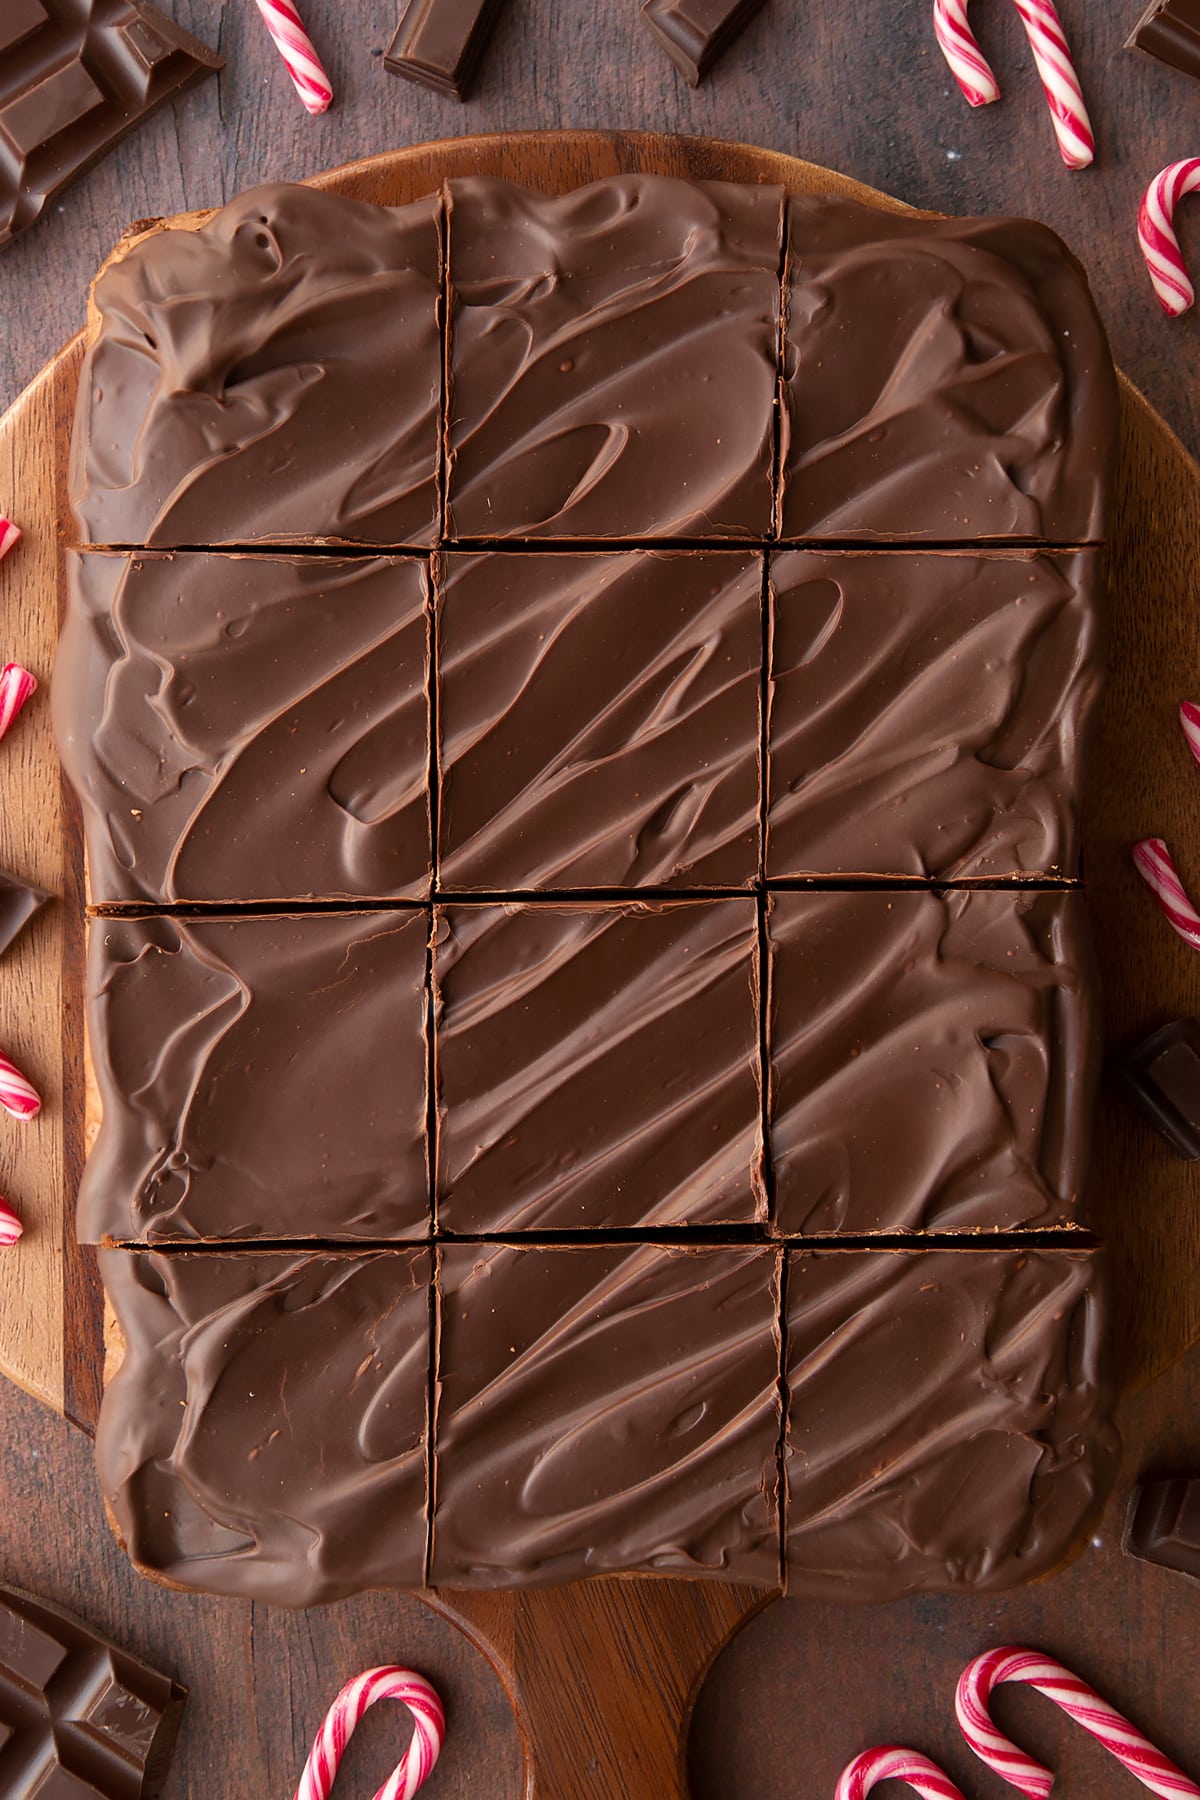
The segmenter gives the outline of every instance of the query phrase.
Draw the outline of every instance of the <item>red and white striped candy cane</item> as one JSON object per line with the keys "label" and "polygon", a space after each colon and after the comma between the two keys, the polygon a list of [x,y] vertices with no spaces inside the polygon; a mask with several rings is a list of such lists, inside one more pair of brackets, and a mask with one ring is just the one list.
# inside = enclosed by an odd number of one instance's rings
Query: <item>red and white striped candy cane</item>
{"label": "red and white striped candy cane", "polygon": [[295,1800],[328,1800],[345,1747],[363,1714],[380,1699],[396,1699],[406,1704],[414,1720],[414,1734],[402,1759],[373,1800],[411,1800],[435,1766],[445,1738],[444,1711],[438,1695],[429,1682],[416,1672],[397,1667],[380,1667],[368,1671],[347,1683],[334,1701],[317,1736],[295,1795]]}
{"label": "red and white striped candy cane", "polygon": [[16,717],[38,686],[36,678],[18,664],[9,662],[0,671],[0,738],[6,735]]}
{"label": "red and white striped candy cane", "polygon": [[328,108],[333,96],[332,85],[292,0],[256,0],[257,5],[305,108],[313,115],[323,114]]}
{"label": "red and white striped candy cane", "polygon": [[1189,701],[1183,701],[1180,706],[1180,720],[1186,742],[1196,760],[1200,763],[1200,705]]}
{"label": "red and white striped candy cane", "polygon": [[843,1772],[837,1784],[834,1800],[865,1800],[875,1785],[886,1780],[902,1780],[924,1800],[965,1800],[961,1791],[941,1769],[922,1753],[901,1746],[882,1746],[862,1752]]}
{"label": "red and white striped candy cane", "polygon": [[0,1054],[0,1105],[20,1122],[28,1122],[40,1111],[41,1099],[34,1087],[12,1062]]}
{"label": "red and white striped candy cane", "polygon": [[17,1242],[23,1232],[23,1225],[18,1217],[5,1200],[0,1199],[0,1248],[8,1247]]}
{"label": "red and white striped candy cane", "polygon": [[1186,270],[1173,220],[1177,205],[1184,196],[1200,188],[1200,157],[1175,162],[1160,172],[1145,191],[1139,211],[1138,236],[1153,287],[1165,312],[1172,317],[1181,316],[1191,308],[1195,299],[1195,290]]}
{"label": "red and white striped candy cane", "polygon": [[[1095,138],[1071,53],[1053,0],[1013,0],[1030,41],[1033,57],[1046,97],[1062,159],[1072,169],[1084,169],[1095,160]],[[967,21],[967,0],[934,0],[934,25],[937,41],[960,88],[972,107],[986,105],[1000,99],[1000,86]]]}
{"label": "red and white striped candy cane", "polygon": [[1053,1658],[1024,1649],[1007,1647],[993,1650],[975,1659],[961,1676],[956,1693],[956,1710],[960,1726],[970,1747],[985,1764],[1031,1800],[1046,1800],[1054,1785],[1054,1775],[999,1732],[990,1719],[987,1702],[995,1685],[1015,1681],[1030,1685],[1061,1708],[1094,1737],[1152,1792],[1169,1800],[1200,1800],[1200,1788],[1089,1686]]}
{"label": "red and white striped candy cane", "polygon": [[22,534],[20,528],[11,520],[0,513],[0,558],[4,557],[15,545],[20,539]]}
{"label": "red and white striped candy cane", "polygon": [[1179,935],[1193,948],[1200,949],[1200,915],[1188,897],[1166,844],[1161,838],[1153,838],[1135,844],[1132,854],[1135,867],[1156,897],[1169,922]]}

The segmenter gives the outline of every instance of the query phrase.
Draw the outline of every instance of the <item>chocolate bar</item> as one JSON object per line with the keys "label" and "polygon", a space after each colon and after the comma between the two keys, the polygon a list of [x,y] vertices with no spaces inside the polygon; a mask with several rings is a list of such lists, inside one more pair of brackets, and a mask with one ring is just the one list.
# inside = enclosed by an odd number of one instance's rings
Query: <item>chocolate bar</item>
{"label": "chocolate bar", "polygon": [[1178,1477],[1140,1482],[1135,1491],[1125,1541],[1125,1549],[1136,1558],[1200,1579],[1200,1477]]}
{"label": "chocolate bar", "polygon": [[1117,1067],[1117,1077],[1124,1094],[1183,1160],[1200,1160],[1200,1020],[1185,1018],[1166,1024],[1121,1054]]}
{"label": "chocolate bar", "polygon": [[465,99],[506,0],[410,0],[383,61],[390,72],[457,99]]}
{"label": "chocolate bar", "polygon": [[662,45],[671,60],[692,86],[697,85],[764,4],[764,0],[648,0],[642,11],[643,21]]}
{"label": "chocolate bar", "polygon": [[0,1793],[13,1798],[35,1795],[55,1800],[156,1800],[167,1774],[186,1697],[184,1690],[70,1615],[18,1591],[0,1587]]}
{"label": "chocolate bar", "polygon": [[48,892],[14,875],[0,870],[0,955],[8,950],[30,920],[52,898]]}
{"label": "chocolate bar", "polygon": [[1125,42],[1125,47],[1140,50],[1177,72],[1200,79],[1200,0],[1152,0]]}
{"label": "chocolate bar", "polygon": [[5,0],[0,9],[0,137],[7,149],[0,163],[0,249],[35,221],[50,200],[161,105],[196,79],[224,67],[222,59],[144,0]]}

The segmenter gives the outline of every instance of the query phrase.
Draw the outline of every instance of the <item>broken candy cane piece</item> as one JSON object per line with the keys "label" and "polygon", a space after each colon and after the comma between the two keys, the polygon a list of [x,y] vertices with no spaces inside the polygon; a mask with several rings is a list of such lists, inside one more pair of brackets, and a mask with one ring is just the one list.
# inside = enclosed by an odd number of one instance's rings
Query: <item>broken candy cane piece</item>
{"label": "broken candy cane piece", "polygon": [[875,1785],[886,1780],[904,1781],[923,1800],[964,1800],[962,1792],[940,1768],[922,1753],[901,1746],[881,1746],[861,1753],[843,1772],[837,1785],[834,1800],[865,1800]]}
{"label": "broken candy cane piece", "polygon": [[1174,214],[1180,199],[1200,187],[1200,158],[1191,158],[1168,166],[1155,177],[1144,194],[1139,211],[1138,238],[1153,287],[1165,312],[1172,318],[1187,313],[1194,303],[1195,291],[1186,269],[1174,225]]}
{"label": "broken candy cane piece", "polygon": [[[1028,38],[1050,112],[1062,159],[1072,169],[1083,169],[1095,161],[1095,138],[1071,53],[1053,0],[1014,0]],[[1000,87],[967,21],[967,0],[934,0],[934,27],[938,43],[963,94],[972,106],[986,105],[1000,99]]]}

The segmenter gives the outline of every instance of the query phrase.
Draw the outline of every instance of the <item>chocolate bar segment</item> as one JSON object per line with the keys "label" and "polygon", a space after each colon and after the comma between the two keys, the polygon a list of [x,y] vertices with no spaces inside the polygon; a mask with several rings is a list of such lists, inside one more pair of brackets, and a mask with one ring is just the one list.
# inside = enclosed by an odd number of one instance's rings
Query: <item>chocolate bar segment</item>
{"label": "chocolate bar segment", "polygon": [[929,1590],[980,1592],[1006,1588],[1054,1570],[1084,1544],[1115,1476],[1119,1445],[1108,1418],[1112,1392],[1101,1357],[1103,1298],[1092,1256],[996,1250],[791,1253],[787,1270],[788,1383],[786,1577],[790,1594],[877,1603]]}
{"label": "chocolate bar segment", "polygon": [[0,955],[7,951],[31,919],[52,898],[48,892],[14,875],[0,870]]}
{"label": "chocolate bar segment", "polygon": [[439,516],[440,405],[442,380],[440,206],[435,197],[388,209],[299,186],[276,185],[249,190],[195,229],[155,230],[110,260],[94,287],[93,334],[80,376],[69,493],[82,540],[95,545],[176,547],[311,542],[423,548],[435,540]]}
{"label": "chocolate bar segment", "polygon": [[771,1132],[778,1227],[789,1235],[998,1230],[1082,1224],[1081,1193],[1100,1053],[1083,897],[1077,893],[915,890],[775,893],[770,902]]}
{"label": "chocolate bar segment", "polygon": [[1182,1159],[1189,1161],[1200,1159],[1200,1022],[1190,1017],[1167,1023],[1124,1052],[1117,1065],[1117,1077],[1127,1098]]}
{"label": "chocolate bar segment", "polygon": [[1125,1549],[1136,1558],[1200,1579],[1200,1480],[1194,1476],[1141,1481],[1136,1489],[1125,1541]]}
{"label": "chocolate bar segment", "polygon": [[4,0],[0,13],[0,159],[0,250],[33,222],[56,195],[159,107],[196,79],[224,67],[223,60],[145,0]]}
{"label": "chocolate bar segment", "polygon": [[943,878],[1076,875],[1078,869],[1081,792],[1089,726],[1102,678],[1101,552],[1066,557],[867,551],[860,553],[778,553],[771,561],[772,645],[766,869],[768,878],[875,875]]}
{"label": "chocolate bar segment", "polygon": [[1035,538],[1069,546],[1102,540],[1117,421],[1116,381],[1105,336],[1081,266],[1048,228],[1025,220],[932,220],[813,195],[790,199],[784,370],[786,440],[782,472],[783,538],[961,541]]}
{"label": "chocolate bar segment", "polygon": [[141,1571],[175,1586],[302,1607],[373,1587],[420,1587],[424,1578],[427,1534],[427,1430],[431,1256],[428,1250],[289,1256],[245,1252],[161,1255],[114,1250],[100,1252],[100,1271],[115,1314],[122,1359],[104,1394],[96,1447],[101,1482],[119,1539]]}
{"label": "chocolate bar segment", "polygon": [[383,63],[390,72],[460,100],[465,99],[506,0],[409,0]]}
{"label": "chocolate bar segment", "polygon": [[440,882],[451,890],[750,886],[759,872],[761,624],[762,557],[742,553],[641,551],[615,555],[452,554],[442,559],[437,598],[440,686]]}
{"label": "chocolate bar segment", "polygon": [[435,1509],[432,1525],[431,1581],[435,1586],[509,1588],[622,1572],[662,1573],[778,1584],[779,1251],[768,1249],[666,1249],[647,1246],[552,1248],[455,1244],[440,1250]]}
{"label": "chocolate bar segment", "polygon": [[761,1223],[767,1214],[762,1169],[756,906],[750,898],[647,906],[450,906],[438,909],[434,951],[436,1076],[438,1100],[438,1223],[443,1230],[471,1233]]}
{"label": "chocolate bar segment", "polygon": [[426,1146],[426,912],[314,914],[294,917],[95,919],[89,928],[89,1042],[103,1109],[103,1122],[81,1184],[77,1225],[81,1242],[414,1238],[430,1230]]}
{"label": "chocolate bar segment", "polygon": [[766,537],[770,529],[783,200],[781,190],[630,174],[551,197],[490,177],[459,178],[448,183],[451,305],[449,384],[449,536],[460,539],[536,538],[641,539]]}
{"label": "chocolate bar segment", "polygon": [[98,904],[421,898],[429,891],[430,870],[427,568],[423,560],[241,557],[218,554],[68,555],[68,608],[52,685],[58,749],[84,809],[90,896]]}
{"label": "chocolate bar segment", "polygon": [[642,9],[642,19],[666,51],[671,60],[692,86],[696,86],[762,7],[764,0],[648,0]]}
{"label": "chocolate bar segment", "polygon": [[1200,0],[1152,0],[1124,44],[1127,49],[1139,49],[1177,72],[1200,79]]}

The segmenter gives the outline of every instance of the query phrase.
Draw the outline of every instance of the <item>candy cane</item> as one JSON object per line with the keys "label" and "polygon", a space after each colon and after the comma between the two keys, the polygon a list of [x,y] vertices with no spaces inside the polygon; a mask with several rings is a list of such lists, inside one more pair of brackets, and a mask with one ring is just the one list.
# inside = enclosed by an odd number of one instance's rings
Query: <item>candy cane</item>
{"label": "candy cane", "polygon": [[32,694],[36,691],[38,684],[34,676],[16,663],[7,663],[0,671],[0,739],[6,735],[16,717]]}
{"label": "candy cane", "polygon": [[1165,312],[1171,317],[1181,316],[1191,308],[1195,299],[1195,290],[1185,267],[1173,221],[1176,208],[1182,198],[1200,187],[1200,158],[1191,158],[1168,166],[1155,177],[1144,194],[1139,211],[1138,238],[1154,289]]}
{"label": "candy cane", "polygon": [[21,1237],[24,1228],[21,1221],[4,1200],[0,1198],[0,1247],[9,1247]]}
{"label": "candy cane", "polygon": [[4,1056],[0,1054],[0,1105],[19,1121],[28,1122],[39,1112],[41,1105],[40,1096],[24,1075]]}
{"label": "candy cane", "polygon": [[[1053,0],[1013,0],[1028,36],[1037,71],[1042,83],[1063,161],[1072,169],[1082,169],[1094,162],[1095,140],[1075,66]],[[976,108],[1000,99],[1000,87],[967,21],[967,0],[934,0],[934,30],[946,60],[967,101]]]}
{"label": "candy cane", "polygon": [[1191,947],[1200,949],[1200,915],[1188,897],[1166,844],[1162,839],[1154,838],[1140,842],[1134,846],[1132,854],[1136,869],[1156,897],[1170,924]]}
{"label": "candy cane", "polygon": [[15,546],[20,539],[22,534],[20,528],[11,520],[0,513],[0,560]]}
{"label": "candy cane", "polygon": [[961,1676],[955,1697],[958,1721],[969,1746],[984,1763],[1030,1800],[1046,1800],[1054,1785],[1054,1775],[1000,1733],[989,1718],[988,1700],[995,1685],[1012,1681],[1028,1684],[1050,1699],[1093,1736],[1154,1794],[1173,1800],[1200,1800],[1200,1788],[1089,1686],[1054,1659],[1031,1651],[1006,1646],[977,1657]]}
{"label": "candy cane", "polygon": [[924,1800],[965,1800],[961,1791],[941,1769],[922,1753],[898,1746],[882,1746],[861,1753],[843,1772],[837,1784],[834,1800],[864,1800],[876,1784],[886,1780],[902,1780]]}
{"label": "candy cane", "polygon": [[313,115],[324,114],[331,102],[334,93],[329,78],[291,0],[256,0],[257,5],[305,108]]}
{"label": "candy cane", "polygon": [[434,1768],[444,1741],[445,1725],[442,1703],[432,1685],[420,1675],[399,1667],[381,1667],[367,1671],[345,1685],[330,1708],[315,1741],[293,1800],[328,1800],[345,1747],[363,1714],[380,1699],[402,1700],[412,1714],[415,1728],[412,1740],[396,1769],[376,1794],[373,1800],[411,1800]]}
{"label": "candy cane", "polygon": [[1200,705],[1189,701],[1183,701],[1180,706],[1180,723],[1188,746],[1196,760],[1200,763]]}

